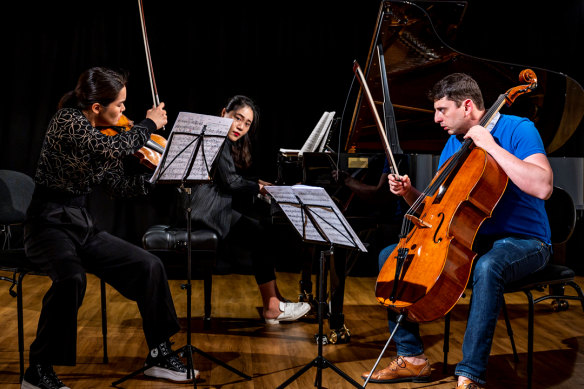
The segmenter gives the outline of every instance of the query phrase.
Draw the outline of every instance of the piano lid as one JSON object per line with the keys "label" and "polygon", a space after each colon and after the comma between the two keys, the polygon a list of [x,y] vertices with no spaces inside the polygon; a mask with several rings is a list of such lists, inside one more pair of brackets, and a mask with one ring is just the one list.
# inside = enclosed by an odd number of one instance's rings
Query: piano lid
{"label": "piano lid", "polygon": [[[476,79],[482,90],[487,108],[495,101],[498,95],[519,84],[518,77],[521,70],[528,68],[534,70],[538,78],[538,88],[533,92],[517,99],[511,107],[504,107],[501,112],[530,118],[539,130],[549,156],[582,157],[584,153],[580,141],[573,140],[583,138],[584,91],[577,81],[564,74],[535,67],[506,63],[478,58],[461,53],[450,47],[442,38],[452,41],[466,10],[467,1],[429,1],[417,2],[392,0],[382,2],[364,71],[371,92],[381,115],[383,99],[376,46],[381,43],[383,47],[389,90],[395,113],[399,143],[405,153],[418,153],[439,154],[448,136],[433,121],[433,103],[427,99],[427,92],[439,79],[453,72],[461,72],[469,74]],[[345,151],[384,152],[369,106],[360,92],[357,100],[345,146]]]}

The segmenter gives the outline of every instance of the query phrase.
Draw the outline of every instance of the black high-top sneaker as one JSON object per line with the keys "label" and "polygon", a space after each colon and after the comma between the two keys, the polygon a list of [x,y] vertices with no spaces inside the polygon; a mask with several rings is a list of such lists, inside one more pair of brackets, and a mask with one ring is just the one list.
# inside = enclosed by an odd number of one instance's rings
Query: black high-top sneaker
{"label": "black high-top sneaker", "polygon": [[44,364],[40,364],[36,363],[29,366],[26,371],[21,385],[21,389],[70,389],[61,382],[54,371],[52,365]]}
{"label": "black high-top sneaker", "polygon": [[146,365],[151,367],[144,371],[145,375],[152,377],[165,379],[177,382],[185,382],[190,381],[199,377],[199,371],[195,369],[191,374],[191,378],[187,378],[187,368],[172,350],[170,341],[166,341],[151,350],[146,360]]}

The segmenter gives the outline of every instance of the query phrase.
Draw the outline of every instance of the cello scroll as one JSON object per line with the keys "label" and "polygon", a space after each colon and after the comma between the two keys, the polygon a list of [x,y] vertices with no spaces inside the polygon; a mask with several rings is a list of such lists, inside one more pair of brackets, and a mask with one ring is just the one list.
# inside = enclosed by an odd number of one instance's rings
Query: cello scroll
{"label": "cello scroll", "polygon": [[527,83],[527,85],[522,85],[514,87],[508,90],[506,94],[506,101],[507,105],[511,105],[515,100],[518,97],[523,94],[528,93],[535,89],[538,86],[537,81],[537,77],[534,71],[530,69],[525,69],[520,72],[519,79],[520,83]]}

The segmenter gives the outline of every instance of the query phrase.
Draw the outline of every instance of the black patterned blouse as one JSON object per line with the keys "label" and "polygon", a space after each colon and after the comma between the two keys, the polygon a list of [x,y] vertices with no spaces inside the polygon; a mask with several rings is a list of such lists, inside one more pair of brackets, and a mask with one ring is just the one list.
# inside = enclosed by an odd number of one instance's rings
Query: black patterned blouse
{"label": "black patterned blouse", "polygon": [[103,182],[115,196],[128,196],[145,194],[144,179],[141,175],[128,176],[124,174],[123,162],[120,158],[134,153],[146,143],[150,136],[156,129],[155,123],[151,119],[146,119],[140,123],[133,126],[131,130],[114,136],[108,136],[101,133],[98,129],[94,128],[80,110],[72,108],[65,108],[58,111],[50,121],[43,144],[35,177],[35,183],[51,189],[73,195],[87,195],[93,187]]}

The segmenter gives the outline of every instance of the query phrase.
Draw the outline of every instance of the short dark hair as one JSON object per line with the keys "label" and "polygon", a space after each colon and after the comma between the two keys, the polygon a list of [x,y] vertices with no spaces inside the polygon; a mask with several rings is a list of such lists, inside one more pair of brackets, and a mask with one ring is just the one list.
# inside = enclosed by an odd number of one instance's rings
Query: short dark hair
{"label": "short dark hair", "polygon": [[69,107],[83,110],[89,108],[92,104],[97,103],[106,106],[115,101],[120,91],[127,85],[128,74],[125,72],[118,72],[108,68],[100,67],[93,67],[83,72],[79,77],[75,89],[65,94],[61,99],[59,103],[59,108]]}
{"label": "short dark hair", "polygon": [[480,110],[484,110],[484,102],[482,93],[476,81],[469,75],[462,73],[453,73],[439,80],[428,93],[428,97],[432,102],[445,98],[454,101],[459,107],[465,99],[471,99]]}

